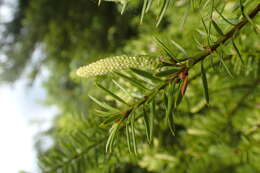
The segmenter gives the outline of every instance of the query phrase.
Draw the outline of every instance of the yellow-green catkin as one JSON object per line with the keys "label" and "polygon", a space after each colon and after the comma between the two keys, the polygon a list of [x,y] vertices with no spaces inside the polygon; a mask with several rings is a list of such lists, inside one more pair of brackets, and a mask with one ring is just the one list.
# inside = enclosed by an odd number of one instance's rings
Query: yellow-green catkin
{"label": "yellow-green catkin", "polygon": [[152,58],[149,56],[144,56],[146,55],[142,56],[118,56],[102,59],[88,65],[84,66],[81,67],[77,69],[76,74],[81,77],[89,77],[107,74],[108,73],[127,69],[131,68],[146,69],[153,69],[158,63],[157,58]]}

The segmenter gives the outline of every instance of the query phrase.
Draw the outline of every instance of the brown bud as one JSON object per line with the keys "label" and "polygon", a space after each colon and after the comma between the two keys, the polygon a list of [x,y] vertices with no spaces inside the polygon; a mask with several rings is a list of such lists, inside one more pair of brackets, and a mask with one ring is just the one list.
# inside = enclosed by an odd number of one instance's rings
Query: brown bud
{"label": "brown bud", "polygon": [[188,83],[188,76],[186,76],[183,81],[181,88],[181,92],[182,96],[184,96]]}

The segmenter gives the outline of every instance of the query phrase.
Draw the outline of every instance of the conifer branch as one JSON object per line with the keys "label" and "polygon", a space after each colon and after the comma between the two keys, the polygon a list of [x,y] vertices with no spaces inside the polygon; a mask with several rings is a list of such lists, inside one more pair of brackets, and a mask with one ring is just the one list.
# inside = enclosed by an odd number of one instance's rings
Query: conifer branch
{"label": "conifer branch", "polygon": [[[232,38],[234,34],[241,30],[249,21],[245,17],[229,31],[213,45],[208,49],[201,53],[192,57],[187,60],[188,61],[192,60],[193,61],[192,66],[196,65],[199,62],[203,60],[214,52],[220,45],[225,43],[227,41]],[[126,119],[134,109],[136,109],[141,106],[152,96],[157,93],[161,90],[165,89],[172,81],[171,80],[167,80],[166,82],[160,85],[151,91],[141,100],[135,104],[126,112],[124,117],[122,118],[125,119]],[[256,8],[249,14],[249,17],[252,19],[257,15],[260,10],[260,4],[258,4]],[[192,80],[198,77],[200,74],[193,76]]]}
{"label": "conifer branch", "polygon": [[[178,70],[172,74],[164,81],[160,82],[158,86],[148,91],[143,98],[140,99],[136,102],[128,105],[128,107],[125,111],[117,113],[117,116],[113,117],[109,117],[109,122],[113,122],[109,138],[106,145],[109,151],[111,152],[114,141],[117,132],[120,127],[126,127],[122,123],[126,125],[130,124],[132,126],[136,119],[142,117],[142,115],[136,117],[134,113],[135,111],[143,106],[154,98],[160,91],[165,89],[169,87],[168,105],[166,114],[167,120],[172,131],[174,134],[174,127],[171,116],[172,112],[174,111],[181,101],[187,87],[188,81],[188,71],[195,65],[199,62],[203,61],[207,57],[217,50],[221,45],[225,44],[228,40],[233,38],[235,34],[239,32],[248,22],[249,24],[248,18],[243,17],[241,21],[237,24],[232,27],[226,34],[221,35],[219,39],[211,46],[210,46],[195,56],[189,57],[184,60],[175,62],[169,66],[178,67]],[[87,77],[91,72],[90,76],[101,75],[110,72],[114,72],[120,69],[125,69],[127,68],[138,67],[143,64],[141,63],[131,65],[132,61],[136,61],[136,57],[127,57],[130,60],[123,63],[121,61],[125,60],[126,57],[122,58],[120,57],[115,57],[97,61],[97,62],[81,68],[77,71],[79,75]],[[260,10],[260,4],[258,4],[256,8],[248,15],[250,19],[254,18]],[[176,98],[177,99],[173,98],[172,92],[176,84],[179,84],[177,93]],[[130,80],[127,76],[117,73],[120,76],[133,82],[132,79]],[[146,61],[147,57],[141,57],[141,61]],[[104,65],[110,67],[103,72]],[[151,65],[150,60],[145,63]],[[136,144],[134,144],[134,148],[136,148]],[[225,60],[221,58],[222,62]],[[136,85],[138,82],[134,82]],[[131,120],[130,122],[125,120]],[[134,130],[132,128],[133,132],[134,135]]]}
{"label": "conifer branch", "polygon": [[[248,19],[245,17],[243,17],[243,18],[238,24],[234,25],[234,27],[221,37],[215,44],[211,46],[203,52],[188,59],[192,61],[192,66],[196,64],[204,59],[208,56],[212,54],[219,46],[225,43],[234,36],[234,34],[238,32],[248,23],[249,23]],[[250,19],[252,19],[257,15],[260,10],[260,4],[258,4],[256,8],[248,15]]]}

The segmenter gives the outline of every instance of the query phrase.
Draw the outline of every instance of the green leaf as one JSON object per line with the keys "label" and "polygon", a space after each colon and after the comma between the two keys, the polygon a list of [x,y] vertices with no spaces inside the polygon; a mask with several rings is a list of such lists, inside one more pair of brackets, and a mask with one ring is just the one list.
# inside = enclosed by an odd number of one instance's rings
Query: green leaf
{"label": "green leaf", "polygon": [[199,42],[200,41],[196,38],[195,34],[193,37],[195,42],[197,43],[197,46],[200,50],[204,50],[203,45],[203,44]]}
{"label": "green leaf", "polygon": [[171,40],[171,41],[175,47],[181,51],[185,56],[188,56],[188,54],[183,47],[182,47],[177,43],[173,40]]}
{"label": "green leaf", "polygon": [[150,118],[150,140],[152,143],[153,135],[154,124],[155,112],[155,100],[153,99],[150,104],[150,115],[151,113]]}
{"label": "green leaf", "polygon": [[204,20],[202,16],[201,15],[201,20],[204,28],[207,34],[206,34],[208,37],[208,29]]}
{"label": "green leaf", "polygon": [[145,109],[145,105],[144,104],[143,111],[144,122],[145,126],[146,134],[148,142],[149,143],[151,143],[150,135],[151,137],[150,132],[151,132],[150,129],[150,122],[149,118]]}
{"label": "green leaf", "polygon": [[[211,26],[210,24],[208,29],[206,25],[206,24],[202,16],[201,17],[201,18],[204,28],[206,32],[205,36],[206,35],[207,36],[208,46],[210,46],[210,42],[212,34],[211,33]],[[199,31],[200,34],[204,32],[202,30],[201,33]]]}
{"label": "green leaf", "polygon": [[135,129],[134,125],[135,121],[135,115],[133,112],[131,115],[130,126],[131,124],[131,132],[132,136],[133,146],[134,154],[137,154],[136,140],[135,133]]}
{"label": "green leaf", "polygon": [[165,108],[165,110],[167,110],[168,100],[167,96],[167,92],[168,91],[164,90],[163,95],[163,101]]}
{"label": "green leaf", "polygon": [[117,134],[117,132],[120,127],[121,121],[120,122],[113,124],[113,125],[110,130],[110,134],[107,141],[106,146],[106,152],[112,152],[112,148],[114,143],[115,137]]}
{"label": "green leaf", "polygon": [[168,105],[167,103],[166,116],[167,122],[171,131],[174,136],[175,134],[175,128],[173,120],[173,116],[171,115],[173,115],[174,107],[174,88],[175,84],[171,83],[169,86],[167,96],[167,101]]}
{"label": "green leaf", "polygon": [[[216,1],[212,0],[211,8],[210,13],[210,19],[212,20],[213,19],[213,15],[215,2]],[[208,33],[209,37],[208,35],[208,44],[210,47],[210,42],[209,42],[211,39],[211,28],[212,22],[209,22]]]}
{"label": "green leaf", "polygon": [[220,61],[229,75],[233,78],[233,76],[231,72],[225,63],[223,59],[223,51],[221,51],[220,55],[218,52],[218,56],[220,60]]}
{"label": "green leaf", "polygon": [[125,79],[131,83],[138,88],[142,90],[150,90],[147,88],[143,85],[137,80],[133,78],[131,78],[121,73],[115,72],[117,75]]}
{"label": "green leaf", "polygon": [[127,0],[123,2],[122,6],[121,15],[123,14],[127,6]]}
{"label": "green leaf", "polygon": [[97,110],[97,109],[94,111],[98,113],[97,116],[105,117],[110,116],[115,114],[117,113],[105,112],[107,111]]}
{"label": "green leaf", "polygon": [[206,0],[208,1],[204,2],[203,9],[206,8],[211,0]]}
{"label": "green leaf", "polygon": [[117,120],[121,118],[122,118],[122,114],[118,113],[114,115],[109,117],[102,122],[99,126],[103,128],[106,127],[112,123],[113,123]]}
{"label": "green leaf", "polygon": [[159,46],[161,46],[165,54],[172,59],[175,63],[179,61],[174,57],[174,54],[171,50],[168,45],[159,39],[160,38],[155,37],[155,38],[157,42],[158,44],[159,42]]}
{"label": "green leaf", "polygon": [[148,0],[143,0],[143,5],[141,15],[140,23],[142,23],[144,16],[146,10],[148,5]]}
{"label": "green leaf", "polygon": [[160,11],[156,26],[157,27],[158,27],[167,9],[171,0],[163,0],[163,5]]}
{"label": "green leaf", "polygon": [[119,83],[112,79],[112,82],[118,87],[127,95],[130,97],[132,97],[130,93],[125,89],[124,88],[124,87],[119,84]]}
{"label": "green leaf", "polygon": [[205,32],[199,29],[196,29],[196,31],[199,35],[203,37],[207,37],[208,33],[207,35],[207,32]]}
{"label": "green leaf", "polygon": [[150,80],[156,81],[160,81],[162,80],[158,78],[153,76],[151,73],[138,69],[132,68],[130,68],[131,70],[132,71],[138,75],[139,75],[146,78]]}
{"label": "green leaf", "polygon": [[113,93],[107,89],[105,88],[101,85],[97,83],[96,84],[96,85],[111,96],[118,101],[128,106],[131,106],[127,103],[121,98]]}
{"label": "green leaf", "polygon": [[235,24],[230,21],[221,14],[223,13],[220,13],[217,9],[216,7],[215,10],[223,20],[227,22],[229,24],[234,26]]}
{"label": "green leaf", "polygon": [[211,20],[213,25],[215,29],[218,33],[219,34],[222,36],[224,36],[224,34],[220,27],[218,26],[216,22],[212,19],[213,20]]}
{"label": "green leaf", "polygon": [[155,74],[155,76],[160,77],[168,76],[176,73],[180,71],[180,68],[178,67],[173,67],[173,68],[162,71],[159,72]]}
{"label": "green leaf", "polygon": [[232,42],[232,44],[234,48],[237,53],[239,58],[243,65],[244,63],[244,62],[238,48],[237,47],[234,41],[234,40],[233,36],[231,40]]}
{"label": "green leaf", "polygon": [[114,112],[121,112],[119,110],[103,102],[101,102],[92,96],[90,95],[88,96],[96,103],[103,108],[107,110],[113,111]]}
{"label": "green leaf", "polygon": [[131,154],[132,149],[131,151],[131,144],[130,135],[130,131],[128,123],[126,123],[126,128],[125,126],[127,140],[128,149]]}
{"label": "green leaf", "polygon": [[148,0],[148,2],[147,7],[145,12],[148,12],[150,8],[153,1],[154,0]]}
{"label": "green leaf", "polygon": [[204,93],[207,104],[209,104],[209,97],[208,88],[208,84],[206,75],[205,70],[203,64],[203,59],[201,62],[201,75],[204,89]]}
{"label": "green leaf", "polygon": [[167,119],[168,125],[173,136],[175,136],[175,128],[173,114],[174,116],[174,109],[172,109],[172,112],[170,112]]}

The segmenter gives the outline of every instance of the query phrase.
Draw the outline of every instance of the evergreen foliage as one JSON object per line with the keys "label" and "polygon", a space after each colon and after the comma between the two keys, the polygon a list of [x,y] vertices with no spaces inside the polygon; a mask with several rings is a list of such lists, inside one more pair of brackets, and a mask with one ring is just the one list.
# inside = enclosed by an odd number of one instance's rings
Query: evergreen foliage
{"label": "evergreen foliage", "polygon": [[[45,138],[39,137],[37,144],[39,167],[42,172],[91,172],[161,172],[165,173],[176,172],[181,173],[187,172],[198,173],[209,172],[216,173],[220,172],[253,173],[260,172],[260,86],[260,46],[259,42],[260,4],[255,0],[142,0],[108,0],[116,2],[97,1],[40,0],[36,1],[20,1],[14,19],[6,26],[5,37],[1,40],[3,50],[8,59],[1,63],[1,81],[14,82],[32,59],[32,53],[36,50],[41,49],[44,57],[31,66],[31,79],[36,78],[42,69],[47,67],[50,74],[44,85],[48,93],[47,104],[55,105],[60,108],[60,113],[55,118],[52,129],[40,135],[49,137],[52,144],[49,148],[44,147]],[[103,59],[99,57],[111,57]]]}

